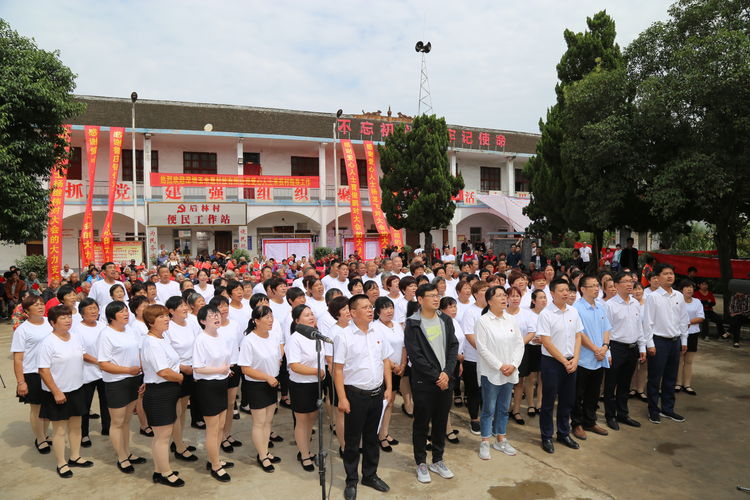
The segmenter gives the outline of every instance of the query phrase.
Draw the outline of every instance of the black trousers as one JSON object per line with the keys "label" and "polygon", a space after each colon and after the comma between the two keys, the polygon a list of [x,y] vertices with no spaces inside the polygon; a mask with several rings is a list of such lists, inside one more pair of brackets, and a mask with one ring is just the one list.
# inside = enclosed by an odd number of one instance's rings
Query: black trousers
{"label": "black trousers", "polygon": [[601,386],[604,374],[604,368],[592,370],[579,366],[577,370],[576,381],[576,389],[575,402],[572,413],[572,426],[593,427],[596,423],[596,413]]}
{"label": "black trousers", "polygon": [[629,388],[631,380],[639,359],[639,351],[637,346],[629,347],[624,344],[610,340],[610,351],[612,358],[611,367],[606,370],[604,386],[605,418],[624,418],[629,416],[628,401]]}
{"label": "black trousers", "polygon": [[653,339],[656,351],[655,355],[648,357],[648,380],[647,384],[648,410],[650,416],[659,416],[660,410],[659,403],[661,399],[661,410],[669,412],[674,411],[675,399],[675,388],[681,353],[681,344],[680,337],[668,339],[654,334]]}
{"label": "black trousers", "polygon": [[200,403],[200,399],[195,396],[195,382],[193,385],[193,391],[190,396],[189,402],[190,406],[191,421],[191,425],[200,422],[204,421],[204,419]]}
{"label": "black trousers", "polygon": [[545,439],[552,439],[554,428],[552,415],[556,399],[558,403],[557,410],[557,429],[558,437],[567,436],[570,432],[570,416],[574,404],[576,392],[576,372],[568,373],[560,362],[550,356],[542,355],[540,366],[540,372],[543,380],[542,401],[539,418],[541,437]]}
{"label": "black trousers", "polygon": [[479,389],[477,374],[477,363],[475,362],[464,360],[463,367],[462,378],[464,382],[464,389],[467,402],[467,407],[471,420],[478,420],[481,403],[481,393]]}
{"label": "black trousers", "polygon": [[746,316],[742,315],[729,316],[729,332],[732,334],[733,342],[739,343],[740,339],[740,335],[741,327],[743,323],[750,323],[750,319]]}
{"label": "black trousers", "polygon": [[426,462],[426,442],[429,430],[431,424],[432,457],[432,463],[442,461],[444,452],[447,421],[452,402],[452,389],[451,385],[445,390],[441,390],[437,385],[416,381],[410,376],[412,393],[414,400],[414,414],[412,435],[413,449],[415,461],[418,465]]}
{"label": "black trousers", "polygon": [[102,379],[99,379],[83,385],[83,390],[86,406],[86,410],[81,420],[82,437],[89,436],[89,415],[95,391],[98,393],[99,405],[99,410],[103,434],[108,434],[111,421],[110,415],[108,409],[106,396]]}
{"label": "black trousers", "polygon": [[380,450],[378,436],[378,426],[383,406],[383,392],[382,388],[375,396],[362,393],[349,386],[345,386],[346,395],[350,405],[350,412],[345,415],[345,443],[343,459],[347,486],[356,486],[359,480],[358,472],[359,458],[359,443],[362,442],[363,451],[362,458],[362,477],[370,477],[376,475],[379,459]]}
{"label": "black trousers", "polygon": [[705,316],[705,320],[700,323],[701,336],[705,338],[709,336],[709,322],[712,321],[716,324],[717,332],[717,337],[719,337],[725,333],[725,329],[721,318],[716,312],[712,310],[713,311],[704,311]]}
{"label": "black trousers", "polygon": [[278,379],[281,392],[282,398],[286,397],[289,393],[289,376],[287,366],[286,356],[284,355],[282,358],[282,362],[279,373]]}
{"label": "black trousers", "polygon": [[454,397],[461,397],[462,393],[461,390],[460,377],[459,373],[460,371],[461,363],[457,361],[454,372],[453,378],[456,382],[453,389]]}

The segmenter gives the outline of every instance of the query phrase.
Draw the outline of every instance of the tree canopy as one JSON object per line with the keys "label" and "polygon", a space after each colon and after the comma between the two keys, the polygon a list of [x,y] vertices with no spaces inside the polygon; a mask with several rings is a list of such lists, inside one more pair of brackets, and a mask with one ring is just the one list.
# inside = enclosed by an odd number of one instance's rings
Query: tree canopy
{"label": "tree canopy", "polygon": [[3,174],[0,192],[0,241],[18,243],[41,238],[46,227],[49,201],[46,183],[54,166],[66,156],[63,126],[70,118],[83,112],[85,106],[75,101],[71,93],[75,87],[75,75],[60,61],[58,52],[50,52],[39,49],[34,41],[19,34],[0,18],[0,164]]}

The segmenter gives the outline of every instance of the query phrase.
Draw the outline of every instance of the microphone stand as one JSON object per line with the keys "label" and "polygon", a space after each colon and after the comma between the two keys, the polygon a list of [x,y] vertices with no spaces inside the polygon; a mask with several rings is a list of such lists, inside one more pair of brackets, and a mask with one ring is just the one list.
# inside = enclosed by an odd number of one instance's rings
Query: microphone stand
{"label": "microphone stand", "polygon": [[322,346],[322,341],[316,337],[317,368],[318,390],[318,396],[316,404],[318,411],[318,444],[319,448],[318,455],[318,460],[319,476],[321,488],[321,499],[326,500],[326,458],[327,454],[324,448],[324,443],[323,396],[323,383],[321,373],[321,369],[320,354]]}

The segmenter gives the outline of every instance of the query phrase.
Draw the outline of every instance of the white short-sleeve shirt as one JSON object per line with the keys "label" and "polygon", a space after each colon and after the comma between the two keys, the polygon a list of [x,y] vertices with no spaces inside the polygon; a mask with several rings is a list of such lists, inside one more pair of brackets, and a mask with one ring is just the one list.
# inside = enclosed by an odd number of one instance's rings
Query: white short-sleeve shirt
{"label": "white short-sleeve shirt", "polygon": [[252,310],[249,306],[244,306],[244,305],[240,308],[235,308],[231,304],[228,306],[229,310],[228,316],[230,320],[235,322],[244,334],[244,330],[247,329],[249,320],[250,320],[252,314]]}
{"label": "white short-sleeve shirt", "polygon": [[[97,349],[97,358],[100,363],[105,362],[110,362],[118,366],[127,367],[140,366],[140,359],[139,350],[143,339],[131,329],[127,329],[123,332],[119,332],[107,326],[100,333]],[[102,379],[105,383],[116,382],[130,377],[133,375],[125,374],[114,374],[102,370]]]}
{"label": "white short-sleeve shirt", "polygon": [[[220,334],[215,337],[203,332],[196,337],[193,350],[193,368],[217,368],[226,365],[230,365],[230,360],[232,352],[230,343],[224,338]],[[226,378],[228,374],[202,374],[194,370],[193,374],[194,380],[220,380]]]}
{"label": "white short-sleeve shirt", "polygon": [[[317,362],[316,341],[309,339],[298,333],[289,336],[285,345],[285,350],[290,380],[297,383],[308,383],[317,382],[317,377],[315,374],[311,375],[303,375],[296,372],[291,369],[291,364],[298,363],[308,367],[317,368]],[[325,354],[323,349],[320,353],[320,364],[321,370],[325,365]]]}
{"label": "white short-sleeve shirt", "polygon": [[[571,306],[566,306],[564,310],[560,309],[554,303],[549,307],[545,308],[539,315],[537,325],[536,334],[540,336],[550,336],[553,343],[563,356],[568,357],[573,357],[575,353],[576,333],[583,332],[584,327],[577,310]],[[552,356],[543,345],[542,350],[542,354],[548,356]]]}
{"label": "white short-sleeve shirt", "polygon": [[[84,348],[79,336],[71,335],[67,341],[62,340],[56,335],[50,334],[43,340],[39,351],[38,368],[49,368],[52,378],[60,391],[67,393],[79,389],[83,384]],[[42,389],[50,393],[51,391],[42,380]]]}
{"label": "white short-sleeve shirt", "polygon": [[[271,331],[266,339],[252,332],[247,334],[243,339],[240,346],[240,352],[238,362],[238,366],[246,366],[254,369],[273,377],[278,377],[281,361],[281,344],[277,335]],[[245,375],[246,380],[254,382],[262,382],[262,380],[258,380]]]}
{"label": "white short-sleeve shirt", "polygon": [[157,297],[161,304],[166,304],[166,301],[173,296],[181,296],[179,284],[175,281],[171,281],[165,285],[159,281],[156,284],[157,293]]}
{"label": "white short-sleeve shirt", "polygon": [[13,333],[10,352],[15,353],[24,353],[23,362],[23,373],[38,373],[38,357],[39,349],[43,340],[52,333],[52,328],[45,317],[42,324],[38,325],[33,324],[28,320],[21,324]]}
{"label": "white short-sleeve shirt", "polygon": [[379,332],[385,339],[389,343],[391,351],[389,358],[393,364],[400,365],[402,361],[403,350],[404,346],[404,333],[403,329],[399,323],[392,321],[392,327],[389,327],[379,320],[372,321],[371,327]]}
{"label": "white short-sleeve shirt", "polygon": [[166,369],[179,373],[180,358],[178,354],[172,346],[169,339],[165,337],[160,339],[151,335],[147,335],[142,344],[140,351],[141,360],[144,377],[144,383],[149,384],[157,384],[169,381],[158,375],[159,371]]}
{"label": "white short-sleeve shirt", "polygon": [[192,362],[193,347],[196,337],[199,332],[190,321],[186,318],[186,325],[182,326],[170,320],[168,331],[164,333],[164,337],[169,341],[172,347],[178,355],[180,365],[191,366]]}
{"label": "white short-sleeve shirt", "polygon": [[383,384],[384,368],[384,360],[390,358],[392,351],[390,344],[381,332],[369,324],[368,331],[363,333],[353,322],[345,333],[337,336],[335,342],[335,353],[334,362],[343,365],[344,385],[351,385],[363,390],[375,390]]}
{"label": "white short-sleeve shirt", "polygon": [[239,347],[243,337],[243,333],[238,324],[230,319],[227,325],[221,326],[218,329],[219,337],[223,338],[228,344],[231,352],[230,359],[230,364],[235,365],[239,356]]}
{"label": "white short-sleeve shirt", "polygon": [[[475,325],[481,316],[482,308],[473,304],[471,306],[465,309],[461,323],[462,328],[465,335],[475,335]],[[477,362],[479,361],[479,356],[476,349],[467,341],[464,346],[464,361]]]}
{"label": "white short-sleeve shirt", "polygon": [[[80,322],[74,322],[73,326],[71,330],[71,335],[77,336],[80,340],[86,353],[90,354],[92,357],[96,357],[99,338],[101,332],[107,325],[101,322],[97,322],[95,326],[88,326]],[[97,363],[84,362],[83,383],[86,384],[98,380],[102,378],[102,371]]]}

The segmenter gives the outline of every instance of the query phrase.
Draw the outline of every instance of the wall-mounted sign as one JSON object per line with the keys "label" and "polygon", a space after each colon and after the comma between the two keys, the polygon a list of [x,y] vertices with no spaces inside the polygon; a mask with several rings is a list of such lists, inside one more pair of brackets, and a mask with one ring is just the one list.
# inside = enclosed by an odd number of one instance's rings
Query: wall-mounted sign
{"label": "wall-mounted sign", "polygon": [[154,202],[148,204],[148,226],[234,226],[247,225],[247,205],[243,203],[227,203],[197,202],[193,203],[183,202]]}

